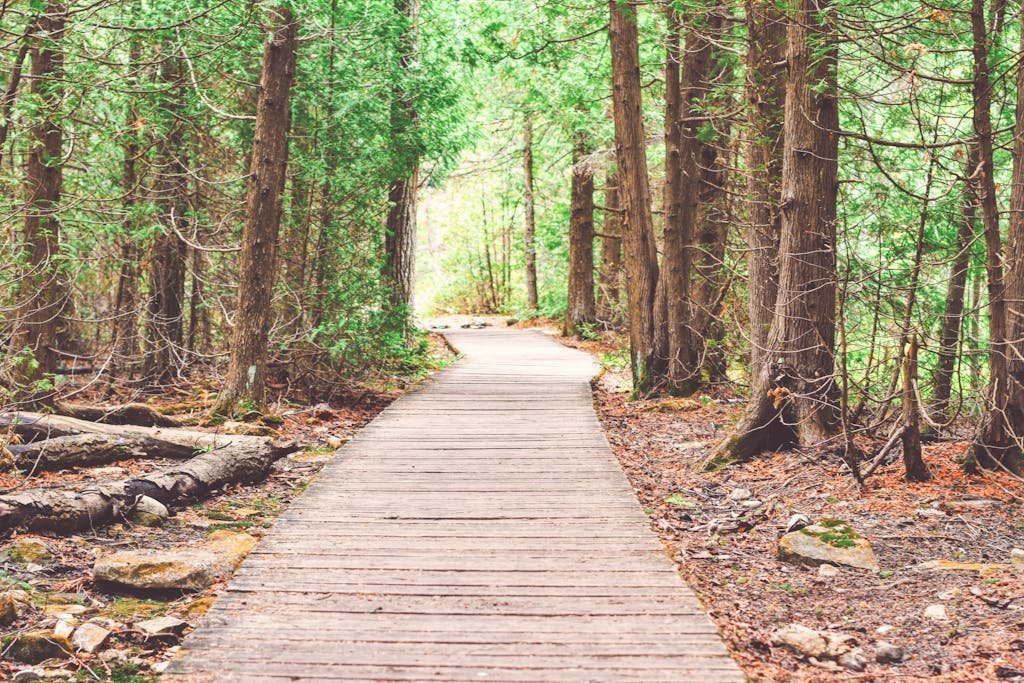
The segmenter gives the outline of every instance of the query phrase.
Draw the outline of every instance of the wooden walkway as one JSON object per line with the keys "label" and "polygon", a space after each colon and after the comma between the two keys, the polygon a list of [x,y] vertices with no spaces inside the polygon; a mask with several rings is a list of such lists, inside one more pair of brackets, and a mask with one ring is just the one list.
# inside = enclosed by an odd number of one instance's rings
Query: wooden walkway
{"label": "wooden walkway", "polygon": [[178,681],[364,680],[369,681],[743,681],[714,627],[655,537],[604,437],[592,407],[589,380],[596,370],[588,355],[563,347],[540,332],[465,330],[448,335],[466,357],[422,389],[393,404],[348,444],[282,517],[246,561],[197,630],[185,640],[183,654],[171,665],[169,678]]}

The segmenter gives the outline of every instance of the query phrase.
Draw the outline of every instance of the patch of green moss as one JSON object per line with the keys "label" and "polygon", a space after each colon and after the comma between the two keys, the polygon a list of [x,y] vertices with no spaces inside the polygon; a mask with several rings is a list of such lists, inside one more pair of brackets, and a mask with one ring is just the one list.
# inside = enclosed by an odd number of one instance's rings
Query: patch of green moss
{"label": "patch of green moss", "polygon": [[156,600],[121,597],[116,600],[106,608],[105,613],[114,619],[129,620],[139,617],[146,617],[150,618],[166,614],[170,607],[168,603]]}
{"label": "patch of green moss", "polygon": [[[804,534],[815,537],[825,543],[837,548],[846,549],[857,546],[857,540],[861,538],[859,534],[850,527],[845,521],[838,519],[826,519],[820,521],[816,524],[801,530]],[[819,532],[814,529],[815,526],[827,528],[826,532]]]}

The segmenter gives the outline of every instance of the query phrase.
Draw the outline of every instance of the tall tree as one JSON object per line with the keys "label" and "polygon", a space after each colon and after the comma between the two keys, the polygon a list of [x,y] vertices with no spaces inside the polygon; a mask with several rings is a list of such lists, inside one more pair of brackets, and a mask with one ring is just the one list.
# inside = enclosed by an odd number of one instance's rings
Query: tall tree
{"label": "tall tree", "polygon": [[749,225],[747,234],[751,369],[751,378],[760,375],[768,335],[774,315],[778,285],[778,252],[781,230],[781,217],[778,204],[782,165],[786,35],[785,20],[773,0],[746,0],[747,52],[746,107],[749,130],[746,150],[747,194]]}
{"label": "tall tree", "polygon": [[945,302],[942,314],[936,367],[933,379],[933,400],[932,413],[937,422],[944,423],[949,420],[950,400],[959,350],[964,313],[965,298],[972,248],[975,239],[976,219],[976,198],[969,179],[977,165],[976,145],[969,145],[965,167],[965,181],[961,200],[955,251],[951,262]]}
{"label": "tall tree", "polygon": [[612,88],[619,200],[622,211],[622,235],[629,316],[630,352],[634,391],[641,395],[650,392],[664,372],[665,360],[657,351],[655,343],[655,303],[659,272],[652,224],[650,191],[642,110],[637,17],[634,7],[621,0],[609,0],[610,14],[610,39],[612,55]]}
{"label": "tall tree", "polygon": [[49,2],[39,18],[37,34],[31,57],[31,92],[41,103],[32,126],[25,175],[24,247],[28,272],[21,284],[15,329],[11,344],[16,355],[29,349],[35,362],[22,361],[17,379],[25,383],[33,382],[57,369],[57,336],[67,303],[68,291],[62,276],[60,258],[61,229],[59,214],[63,183],[63,133],[61,107],[64,95],[64,62],[63,45],[67,7],[61,2]]}
{"label": "tall tree", "polygon": [[582,326],[596,322],[597,316],[594,289],[594,173],[590,163],[588,139],[584,133],[576,133],[573,148],[573,164],[571,176],[571,200],[569,234],[569,275],[565,333],[571,335],[577,334]]}
{"label": "tall tree", "polygon": [[754,381],[747,411],[729,438],[712,453],[715,459],[746,458],[764,449],[788,443],[819,444],[834,435],[837,425],[837,390],[834,374],[836,283],[836,226],[838,183],[837,47],[830,23],[833,9],[828,0],[799,0],[786,12],[788,76],[784,112],[784,147],[781,198],[781,231],[778,299],[766,347],[773,362],[764,364]]}
{"label": "tall tree", "polygon": [[531,310],[536,310],[538,306],[538,291],[535,236],[536,231],[534,190],[533,125],[533,113],[527,112],[524,119],[522,159],[524,184],[524,194],[523,198],[525,219],[524,226],[524,242],[526,275],[527,307]]}
{"label": "tall tree", "polygon": [[237,303],[232,339],[232,351],[227,380],[214,407],[214,413],[230,414],[242,400],[257,408],[263,406],[272,297],[277,271],[277,251],[288,156],[288,136],[290,125],[290,94],[295,75],[297,39],[297,23],[288,5],[270,9],[269,33],[265,45],[246,203],[245,225],[243,230]]}
{"label": "tall tree", "polygon": [[[973,99],[975,108],[973,118],[978,143],[979,165],[975,172],[977,192],[980,200],[987,255],[986,261],[989,301],[989,409],[980,424],[970,452],[969,464],[989,468],[1004,468],[1016,473],[1020,471],[1022,448],[1024,441],[1024,308],[1024,186],[1024,68],[1017,64],[1017,96],[1013,151],[1013,167],[1008,247],[1006,255],[1006,281],[1003,281],[1003,257],[994,174],[992,125],[991,120],[991,84],[989,76],[989,34],[985,29],[985,0],[973,0],[971,11],[974,65]],[[1024,49],[1024,33],[1020,45]]]}
{"label": "tall tree", "polygon": [[181,60],[174,45],[167,41],[160,69],[160,78],[163,89],[160,98],[162,125],[154,130],[157,158],[153,166],[155,200],[160,210],[160,231],[151,244],[149,260],[149,294],[145,332],[145,350],[143,374],[151,387],[158,388],[171,381],[184,365],[183,343],[187,245],[179,236],[187,231],[186,223],[189,213],[187,152],[185,142],[185,122],[183,118],[183,81]]}
{"label": "tall tree", "polygon": [[407,85],[414,78],[419,49],[419,19],[421,7],[420,0],[395,0],[395,12],[400,22],[398,60],[391,106],[391,138],[396,177],[391,183],[388,194],[389,208],[385,238],[386,264],[393,305],[408,308],[412,306],[415,262],[417,194],[419,187],[419,171],[422,146],[419,137],[419,117],[416,109],[415,94]]}

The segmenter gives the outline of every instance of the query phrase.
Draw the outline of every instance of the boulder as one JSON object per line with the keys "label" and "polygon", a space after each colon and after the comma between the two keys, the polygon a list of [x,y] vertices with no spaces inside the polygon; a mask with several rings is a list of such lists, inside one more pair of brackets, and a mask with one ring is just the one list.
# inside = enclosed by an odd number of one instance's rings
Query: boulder
{"label": "boulder", "polygon": [[90,654],[94,653],[102,647],[107,641],[112,633],[109,630],[95,623],[85,623],[76,629],[71,639],[72,643],[77,650]]}
{"label": "boulder", "polygon": [[53,560],[53,553],[45,543],[35,538],[21,538],[12,543],[4,553],[11,562],[24,565],[34,564],[39,565],[45,565]]}
{"label": "boulder", "polygon": [[153,527],[162,525],[170,516],[167,507],[158,501],[148,496],[142,496],[137,503],[133,515],[133,521],[141,526]]}
{"label": "boulder", "polygon": [[43,630],[25,632],[5,637],[2,641],[5,658],[31,664],[36,664],[46,660],[55,658],[66,659],[73,653],[73,647],[70,641],[65,637],[56,635],[53,631]]}
{"label": "boulder", "polygon": [[840,520],[824,520],[817,523],[783,535],[778,544],[780,558],[793,563],[814,565],[829,564],[847,566],[874,571],[879,571],[879,566],[870,542],[852,529],[847,523]]}
{"label": "boulder", "polygon": [[17,619],[19,615],[19,611],[17,602],[13,596],[8,593],[0,594],[0,625],[6,625],[11,623]]}
{"label": "boulder", "polygon": [[772,633],[771,640],[773,644],[785,646],[804,656],[820,659],[837,659],[853,651],[856,644],[854,637],[844,633],[828,631],[820,631],[798,624],[790,624]]}
{"label": "boulder", "polygon": [[230,576],[257,542],[250,534],[225,531],[216,531],[205,543],[195,546],[183,546],[168,550],[144,550],[122,551],[97,559],[92,569],[97,580],[126,587],[135,590],[201,590]]}

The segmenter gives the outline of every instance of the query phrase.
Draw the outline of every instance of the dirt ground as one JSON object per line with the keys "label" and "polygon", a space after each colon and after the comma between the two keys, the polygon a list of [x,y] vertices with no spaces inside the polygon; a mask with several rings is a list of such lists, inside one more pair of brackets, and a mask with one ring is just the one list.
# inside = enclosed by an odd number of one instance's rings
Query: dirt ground
{"label": "dirt ground", "polygon": [[[177,651],[179,641],[206,611],[224,587],[223,582],[203,591],[158,595],[133,594],[94,582],[91,568],[96,557],[115,550],[167,548],[198,543],[217,530],[243,531],[258,538],[306,487],[343,444],[405,390],[417,386],[422,377],[388,377],[343,390],[330,403],[307,406],[281,399],[274,409],[283,422],[274,424],[276,435],[301,443],[302,449],[277,462],[266,480],[255,485],[234,485],[203,501],[175,511],[161,527],[145,526],[128,521],[70,536],[18,533],[0,540],[0,594],[11,591],[23,601],[17,620],[0,628],[3,635],[54,627],[59,613],[82,611],[79,620],[98,620],[114,633],[106,645],[94,655],[80,653],[68,660],[50,660],[34,667],[11,661],[0,654],[0,681],[12,680],[17,673],[32,668],[52,680],[109,681],[128,683],[152,681]],[[164,463],[151,459],[121,461],[109,466],[41,473],[28,479],[20,472],[0,472],[0,491],[15,491],[22,487],[81,488],[91,482],[116,479],[158,468]],[[194,423],[214,394],[198,384],[183,397],[168,395],[149,401],[156,409],[176,403],[190,412],[177,414]],[[183,634],[148,638],[132,625],[136,622],[167,615],[189,622]],[[53,556],[41,562],[17,561],[4,552],[24,540],[39,540]],[[431,352],[439,368],[454,358],[440,337],[431,336]],[[208,430],[225,429],[225,424],[193,427]],[[90,396],[84,391],[76,401]]]}
{"label": "dirt ground", "polygon": [[[656,531],[715,620],[734,657],[753,681],[1024,681],[1024,567],[1010,567],[1012,548],[1024,548],[1024,485],[1007,474],[965,475],[958,463],[967,442],[942,442],[926,445],[924,456],[934,479],[921,485],[904,482],[899,462],[879,469],[861,490],[835,458],[814,452],[794,451],[774,453],[711,473],[698,471],[710,448],[734,424],[743,405],[737,400],[697,396],[693,400],[629,401],[626,378],[614,345],[594,342],[571,344],[589,350],[611,367],[594,385],[594,403],[609,440]],[[817,567],[788,564],[778,559],[778,541],[793,514],[806,514],[811,520],[842,519],[873,544],[881,569],[879,573],[844,567],[834,576],[820,576]],[[861,673],[840,669],[831,661],[813,662],[770,640],[773,630],[791,623],[853,635],[869,663]],[[875,662],[878,640],[903,648],[907,658],[896,664]],[[936,559],[988,565],[971,570],[938,570],[919,567]],[[735,489],[747,489],[761,505],[751,508],[729,497]],[[948,618],[928,618],[926,608],[942,604]]]}

